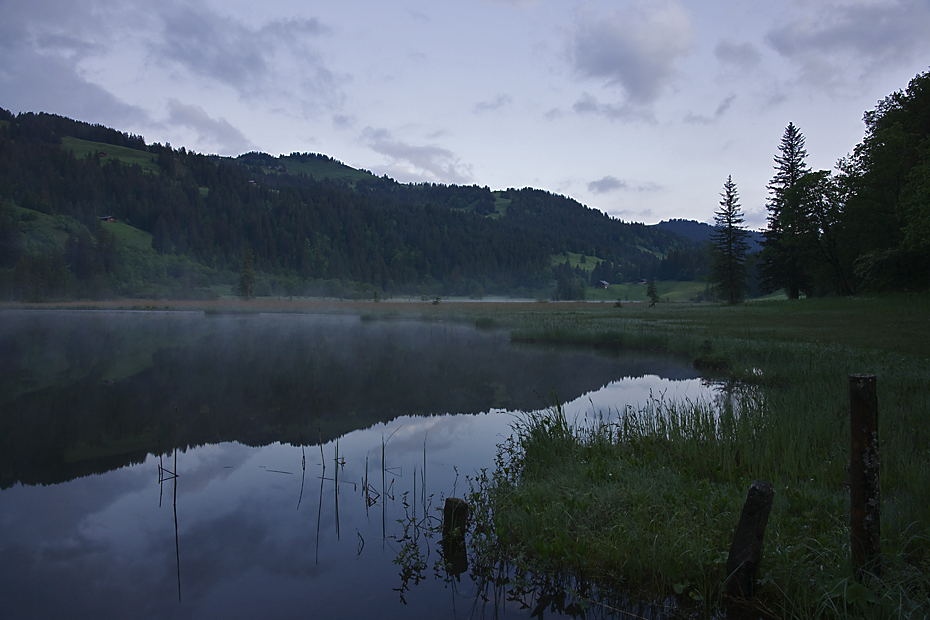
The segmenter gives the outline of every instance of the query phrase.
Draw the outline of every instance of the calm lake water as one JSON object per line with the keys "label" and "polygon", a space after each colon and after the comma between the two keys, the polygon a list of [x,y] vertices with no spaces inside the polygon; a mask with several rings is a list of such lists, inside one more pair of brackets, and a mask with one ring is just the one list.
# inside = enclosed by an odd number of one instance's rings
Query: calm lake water
{"label": "calm lake water", "polygon": [[206,316],[200,313],[70,312],[5,312],[0,315],[0,599],[0,618],[92,617],[97,618],[362,618],[413,618],[530,617],[534,601],[483,602],[469,574],[451,575],[440,569],[438,541],[422,540],[422,578],[403,583],[397,558],[404,545],[401,520],[436,518],[446,496],[463,496],[477,471],[492,467],[497,445],[511,434],[510,426],[521,413],[547,408],[557,394],[570,420],[617,412],[653,397],[711,399],[715,393],[686,362],[664,356],[510,344],[507,332],[445,322],[367,321],[357,316],[270,315]]}

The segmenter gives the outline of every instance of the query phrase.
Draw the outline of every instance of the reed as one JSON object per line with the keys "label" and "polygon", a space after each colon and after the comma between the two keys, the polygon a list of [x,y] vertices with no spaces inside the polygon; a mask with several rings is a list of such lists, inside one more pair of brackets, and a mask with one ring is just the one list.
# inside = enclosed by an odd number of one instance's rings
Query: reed
{"label": "reed", "polygon": [[[747,490],[755,478],[773,482],[776,494],[763,548],[754,613],[775,617],[924,617],[930,613],[930,455],[930,394],[926,359],[918,355],[875,350],[841,343],[790,341],[780,335],[714,331],[668,316],[661,322],[605,321],[592,312],[558,314],[541,314],[513,335],[520,340],[595,344],[599,346],[659,348],[684,355],[719,372],[724,390],[718,402],[671,402],[655,397],[644,408],[596,416],[590,421],[568,420],[558,403],[545,413],[528,415],[514,426],[514,439],[501,445],[496,471],[474,489],[470,504],[488,507],[476,531],[493,538],[502,557],[530,557],[545,570],[566,570],[646,600],[671,596],[695,614],[712,614],[723,604],[722,589],[727,552]],[[848,375],[859,371],[878,375],[880,414],[883,576],[858,583],[850,570],[847,473],[849,442]]]}

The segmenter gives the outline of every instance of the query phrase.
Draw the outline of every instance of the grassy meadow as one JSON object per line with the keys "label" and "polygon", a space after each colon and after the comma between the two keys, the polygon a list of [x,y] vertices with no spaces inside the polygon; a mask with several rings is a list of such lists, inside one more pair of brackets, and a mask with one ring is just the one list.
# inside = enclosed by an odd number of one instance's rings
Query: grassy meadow
{"label": "grassy meadow", "polygon": [[139,250],[146,251],[152,249],[152,235],[142,230],[128,225],[122,222],[116,221],[114,222],[100,222],[104,229],[113,234],[120,245],[135,248]]}
{"label": "grassy meadow", "polygon": [[[702,303],[647,303],[583,302],[347,302],[275,299],[203,302],[73,302],[53,307],[92,309],[202,310],[208,312],[352,312],[374,320],[409,318],[471,322],[480,327],[506,327],[515,341],[661,350],[688,357],[722,386],[718,402],[670,402],[657,398],[643,409],[603,418],[571,419],[556,404],[548,413],[525,417],[515,424],[513,437],[501,445],[497,467],[475,479],[471,499],[476,515],[471,539],[474,574],[504,564],[573,576],[630,600],[675,602],[681,612],[713,616],[726,602],[722,593],[728,549],[750,484],[758,478],[771,482],[777,492],[765,536],[755,598],[743,609],[756,618],[927,618],[930,608],[930,294],[890,296],[757,301],[733,307]],[[849,430],[848,375],[875,373],[878,386],[882,513],[882,574],[856,582],[849,566]]]}
{"label": "grassy meadow", "polygon": [[[472,500],[487,517],[478,524],[479,539],[496,541],[493,552],[518,565],[571,572],[636,599],[651,600],[674,596],[683,609],[708,616],[725,604],[722,593],[728,549],[749,485],[758,478],[774,483],[776,493],[757,577],[757,593],[747,610],[755,617],[800,618],[843,617],[926,617],[930,610],[930,433],[930,299],[925,296],[758,302],[737,307],[690,304],[626,305],[578,304],[529,316],[511,333],[515,340],[585,343],[601,347],[657,348],[684,354],[722,381],[725,397],[718,403],[656,401],[611,420],[569,420],[557,405],[547,414],[527,417],[515,426],[515,437],[502,446],[497,470],[479,482]],[[848,375],[855,373],[877,374],[881,455],[883,575],[858,583],[849,567],[848,487],[849,432]]]}
{"label": "grassy meadow", "polygon": [[144,171],[156,174],[160,172],[156,156],[148,152],[110,144],[88,141],[64,135],[61,140],[62,149],[73,151],[76,158],[81,159],[89,155],[95,155],[99,153],[105,153],[107,158],[117,159],[128,165],[139,164]]}
{"label": "grassy meadow", "polygon": [[328,179],[355,181],[372,179],[373,175],[369,172],[355,169],[338,162],[315,158],[309,158],[305,160],[296,157],[282,156],[280,160],[286,167],[288,173],[297,175],[304,174],[317,180]]}

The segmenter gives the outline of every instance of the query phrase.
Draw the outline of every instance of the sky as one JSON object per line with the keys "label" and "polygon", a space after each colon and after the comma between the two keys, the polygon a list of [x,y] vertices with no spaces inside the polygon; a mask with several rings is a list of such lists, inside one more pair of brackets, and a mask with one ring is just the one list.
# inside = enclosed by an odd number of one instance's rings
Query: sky
{"label": "sky", "polygon": [[552,0],[262,0],[0,0],[0,107],[14,112],[49,112],[107,126],[198,152],[234,156],[253,150],[269,153],[316,152],[402,182],[473,184],[497,189],[533,187],[565,195],[626,221],[653,223],[673,217],[711,222],[728,175],[736,183],[748,227],[764,228],[767,190],[778,145],[789,121],[803,132],[812,169],[831,169],[864,138],[863,113],[930,66],[930,0],[710,0],[698,1]]}

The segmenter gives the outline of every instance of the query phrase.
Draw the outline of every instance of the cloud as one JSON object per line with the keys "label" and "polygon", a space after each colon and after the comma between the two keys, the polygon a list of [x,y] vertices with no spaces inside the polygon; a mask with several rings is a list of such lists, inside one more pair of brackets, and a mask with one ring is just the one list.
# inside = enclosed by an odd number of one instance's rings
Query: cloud
{"label": "cloud", "polygon": [[663,2],[641,2],[626,10],[616,12],[606,17],[585,16],[576,27],[571,45],[571,56],[576,72],[584,77],[606,79],[608,85],[619,84],[624,90],[628,101],[636,105],[647,105],[657,100],[675,72],[675,62],[692,50],[693,31],[688,14],[682,6],[675,2]]}
{"label": "cloud", "polygon": [[126,103],[101,86],[90,81],[80,67],[81,61],[105,50],[111,31],[105,19],[97,20],[97,28],[89,28],[93,20],[90,9],[70,2],[50,3],[41,6],[30,3],[0,3],[0,81],[1,105],[15,113],[23,111],[42,111],[69,116],[80,120],[113,126],[117,125],[141,127],[150,124],[149,116],[140,108]]}
{"label": "cloud", "polygon": [[479,102],[479,103],[475,105],[474,112],[478,113],[486,111],[496,110],[508,104],[512,103],[512,98],[508,95],[502,94],[492,101]]}
{"label": "cloud", "polygon": [[337,114],[332,117],[333,126],[339,129],[348,129],[354,126],[357,122],[357,118],[353,115],[345,115]]}
{"label": "cloud", "polygon": [[606,193],[616,191],[633,191],[641,193],[662,191],[663,187],[653,182],[647,182],[636,185],[632,185],[628,182],[617,178],[611,175],[608,175],[599,180],[588,183],[587,188],[593,193]]}
{"label": "cloud", "polygon": [[44,56],[23,50],[15,54],[4,54],[4,67],[0,68],[0,91],[3,95],[2,106],[14,112],[29,111],[54,113],[89,122],[126,129],[126,125],[144,126],[150,123],[148,115],[139,107],[127,104],[102,87],[83,78],[73,62],[66,59]]}
{"label": "cloud", "polygon": [[498,4],[516,6],[528,6],[532,5],[537,4],[539,0],[484,0],[487,2],[493,4]]}
{"label": "cloud", "polygon": [[330,29],[315,19],[290,19],[273,21],[255,29],[237,20],[222,16],[196,4],[182,5],[169,4],[161,13],[162,26],[161,39],[150,48],[156,58],[185,68],[194,75],[227,84],[246,97],[269,95],[288,85],[299,85],[300,91],[340,99],[336,92],[342,80],[326,67],[311,41],[329,33]]}
{"label": "cloud", "polygon": [[604,193],[627,188],[627,183],[615,177],[608,175],[599,180],[590,182],[587,186],[589,191],[593,193]]}
{"label": "cloud", "polygon": [[642,192],[657,192],[661,191],[666,188],[662,185],[652,182],[647,182],[642,184],[635,187],[635,191]]}
{"label": "cloud", "polygon": [[619,219],[630,218],[626,221],[633,222],[646,222],[654,220],[654,214],[652,208],[647,208],[638,211],[627,209],[607,211],[609,214]]}
{"label": "cloud", "polygon": [[464,184],[472,181],[470,166],[465,165],[449,150],[434,145],[413,145],[396,140],[387,130],[368,127],[363,131],[362,138],[372,150],[389,158],[391,162],[385,167],[373,168],[373,171],[385,173],[401,181],[413,181]]}
{"label": "cloud", "polygon": [[762,58],[761,53],[756,46],[749,42],[737,43],[725,40],[718,43],[714,51],[718,60],[724,63],[732,65],[742,70],[748,70],[753,68],[760,64]]}
{"label": "cloud", "polygon": [[268,50],[254,34],[233,20],[220,17],[190,6],[185,6],[164,15],[164,38],[159,47],[158,51],[162,57],[175,61],[201,76],[209,77],[242,89],[260,81],[268,71],[266,56]]}
{"label": "cloud", "polygon": [[780,54],[800,65],[802,72],[802,81],[830,86],[845,82],[851,82],[874,73],[890,64],[918,57],[930,50],[930,4],[924,0],[891,1],[823,6],[816,3],[805,5],[806,11],[770,30],[766,36],[767,43]]}
{"label": "cloud", "polygon": [[413,22],[417,22],[421,24],[428,24],[432,22],[431,18],[427,14],[420,11],[416,11],[407,9],[407,13]]}
{"label": "cloud", "polygon": [[238,130],[223,118],[216,120],[210,117],[200,105],[186,105],[175,99],[168,100],[169,115],[168,124],[179,125],[193,129],[198,133],[200,141],[218,149],[218,153],[228,155],[236,155],[254,149],[254,145]]}
{"label": "cloud", "polygon": [[[591,114],[605,117],[611,120],[632,121],[641,121],[651,123],[655,123],[655,116],[651,109],[626,103],[620,105],[602,104],[593,96],[586,92],[572,105],[572,110],[579,115]],[[550,112],[547,117],[554,113]]]}
{"label": "cloud", "polygon": [[690,112],[686,114],[683,120],[685,123],[707,125],[712,124],[721,118],[732,105],[736,98],[736,94],[729,94],[718,106],[712,116],[698,115]]}

